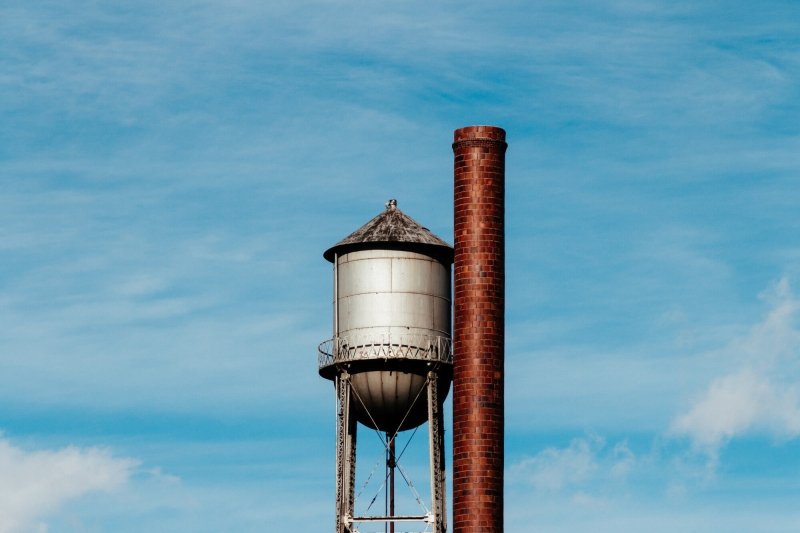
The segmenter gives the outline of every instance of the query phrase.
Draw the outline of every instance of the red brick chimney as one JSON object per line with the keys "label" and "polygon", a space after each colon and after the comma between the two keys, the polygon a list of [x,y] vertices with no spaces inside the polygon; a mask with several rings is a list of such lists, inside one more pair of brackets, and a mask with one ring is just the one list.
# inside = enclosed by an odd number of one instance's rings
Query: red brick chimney
{"label": "red brick chimney", "polygon": [[454,306],[453,483],[453,533],[503,533],[504,403],[504,230],[505,130],[491,126],[469,126],[454,131],[454,283],[455,289]]}

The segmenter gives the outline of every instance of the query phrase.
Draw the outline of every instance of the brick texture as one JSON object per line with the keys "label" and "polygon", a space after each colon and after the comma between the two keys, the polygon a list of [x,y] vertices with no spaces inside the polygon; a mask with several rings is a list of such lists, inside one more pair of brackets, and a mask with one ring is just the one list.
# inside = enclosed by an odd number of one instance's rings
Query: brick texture
{"label": "brick texture", "polygon": [[456,130],[454,134],[454,270],[454,379],[453,410],[453,528],[454,533],[501,533],[503,529],[504,401],[504,217],[505,130],[490,126],[471,126]]}

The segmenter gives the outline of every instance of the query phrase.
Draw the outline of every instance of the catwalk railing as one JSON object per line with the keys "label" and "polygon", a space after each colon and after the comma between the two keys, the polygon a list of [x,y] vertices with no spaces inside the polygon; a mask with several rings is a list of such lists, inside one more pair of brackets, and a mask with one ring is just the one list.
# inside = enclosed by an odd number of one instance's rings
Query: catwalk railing
{"label": "catwalk railing", "polygon": [[452,364],[452,341],[449,337],[412,334],[403,334],[378,338],[374,336],[343,336],[322,342],[318,348],[318,362],[320,369],[332,365],[345,362],[374,359],[382,360],[397,359],[407,359],[447,363]]}

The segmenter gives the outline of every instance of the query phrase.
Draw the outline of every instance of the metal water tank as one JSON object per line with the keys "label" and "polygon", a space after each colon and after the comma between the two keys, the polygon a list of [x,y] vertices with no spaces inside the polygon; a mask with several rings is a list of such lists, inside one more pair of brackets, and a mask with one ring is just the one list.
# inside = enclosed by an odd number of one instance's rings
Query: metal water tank
{"label": "metal water tank", "polygon": [[425,389],[430,370],[437,370],[440,404],[447,395],[452,377],[451,312],[451,268],[454,250],[448,244],[399,210],[395,200],[390,200],[382,213],[325,252],[323,256],[334,264],[334,337],[319,346],[319,373],[324,377],[332,380],[345,371],[349,376],[354,397],[353,406],[358,421],[369,427],[391,433],[416,427],[427,420]]}

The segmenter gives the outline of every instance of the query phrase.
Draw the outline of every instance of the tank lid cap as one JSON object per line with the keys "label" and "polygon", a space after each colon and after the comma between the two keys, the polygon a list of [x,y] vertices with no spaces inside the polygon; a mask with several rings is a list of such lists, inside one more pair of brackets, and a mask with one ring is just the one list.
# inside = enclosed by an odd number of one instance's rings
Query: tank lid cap
{"label": "tank lid cap", "polygon": [[326,260],[334,262],[337,254],[347,253],[350,251],[372,249],[386,249],[409,250],[429,255],[435,258],[441,258],[452,265],[453,253],[453,248],[446,242],[434,234],[397,208],[397,202],[394,198],[385,203],[386,209],[360,228],[349,235],[327,250],[323,254]]}

